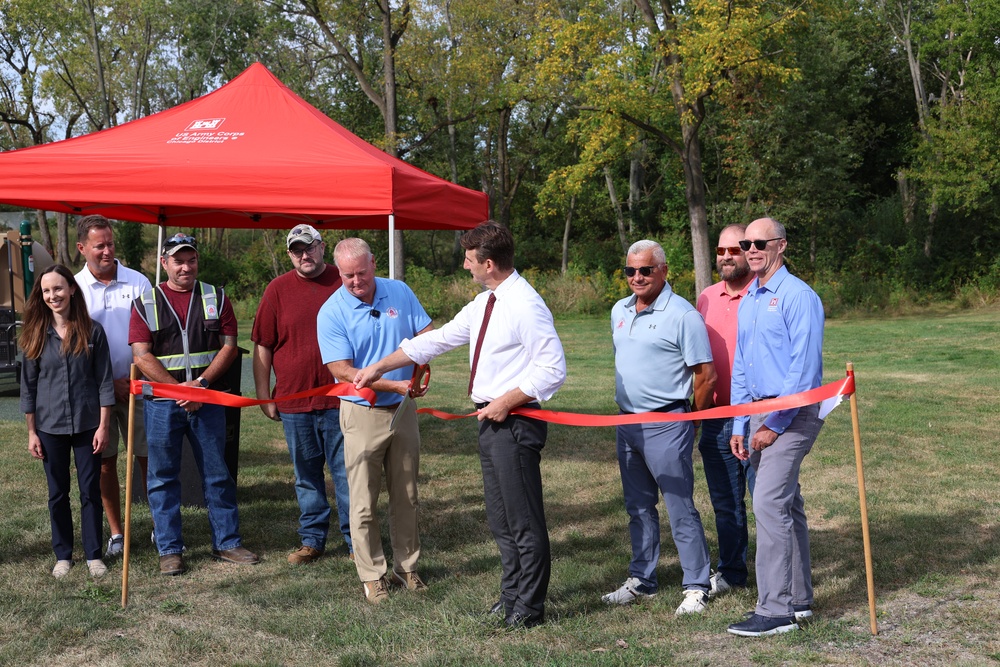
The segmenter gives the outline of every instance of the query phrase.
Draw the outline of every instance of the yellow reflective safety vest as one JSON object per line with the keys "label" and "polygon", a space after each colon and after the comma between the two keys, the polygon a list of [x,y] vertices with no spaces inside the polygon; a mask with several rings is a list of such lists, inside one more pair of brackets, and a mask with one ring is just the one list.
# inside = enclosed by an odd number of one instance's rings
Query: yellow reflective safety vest
{"label": "yellow reflective safety vest", "polygon": [[199,377],[221,350],[220,319],[220,304],[224,297],[223,292],[212,285],[197,281],[193,290],[184,327],[181,327],[179,318],[159,286],[143,294],[140,298],[142,307],[137,310],[152,334],[152,352],[170,374],[179,382],[191,381]]}

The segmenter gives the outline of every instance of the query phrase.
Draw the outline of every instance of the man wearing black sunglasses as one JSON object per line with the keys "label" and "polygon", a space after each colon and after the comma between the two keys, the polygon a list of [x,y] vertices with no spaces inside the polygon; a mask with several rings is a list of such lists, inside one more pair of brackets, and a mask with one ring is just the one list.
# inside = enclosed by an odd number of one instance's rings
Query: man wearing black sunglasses
{"label": "man wearing black sunglasses", "polygon": [[[748,534],[745,496],[747,487],[753,493],[753,470],[749,463],[737,460],[730,448],[733,418],[702,420],[699,444],[706,480],[715,516],[719,549],[718,569],[711,577],[711,597],[725,594],[735,587],[744,588],[748,577],[747,560]],[[750,271],[745,255],[739,244],[744,239],[745,225],[728,225],[719,235],[716,264],[721,281],[703,290],[697,301],[697,308],[704,318],[711,344],[714,366],[718,379],[715,387],[714,406],[728,406],[730,402],[731,372],[735,352],[738,308],[754,275]]]}
{"label": "man wearing black sunglasses", "polygon": [[[624,271],[633,295],[618,302],[611,312],[612,340],[615,354],[616,400],[622,413],[685,412],[695,409],[710,406],[716,378],[708,335],[702,316],[686,301],[674,293],[666,280],[667,266],[661,245],[645,239],[630,246]],[[694,478],[692,457],[695,426],[689,421],[618,426],[617,430],[617,450],[632,547],[629,575],[622,586],[601,598],[606,604],[625,605],[653,595],[658,591],[657,568],[660,552],[660,524],[657,509],[659,494],[663,494],[682,571],[683,600],[675,614],[701,613],[706,607],[710,585],[710,559],[701,519],[693,501]]]}
{"label": "man wearing black sunglasses", "polygon": [[[808,528],[798,479],[803,458],[809,453],[823,423],[818,414],[819,404],[735,418],[731,446],[733,454],[741,460],[749,460],[756,472],[753,505],[757,528],[756,571],[759,601],[749,619],[729,626],[730,633],[742,636],[762,636],[797,630],[801,622],[812,616],[813,592],[811,578]],[[741,247],[745,247],[748,264],[755,277],[739,307],[736,351],[731,391],[733,405],[794,394],[821,386],[824,311],[818,295],[804,282],[790,274],[783,264],[787,244],[784,226],[771,218],[762,218],[748,225]]]}

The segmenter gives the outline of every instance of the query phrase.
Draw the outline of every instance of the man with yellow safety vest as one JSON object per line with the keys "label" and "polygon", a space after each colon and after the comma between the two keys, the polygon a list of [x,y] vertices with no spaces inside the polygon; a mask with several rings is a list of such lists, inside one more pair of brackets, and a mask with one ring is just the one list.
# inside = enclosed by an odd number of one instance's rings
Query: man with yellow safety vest
{"label": "man with yellow safety vest", "polygon": [[[198,280],[198,252],[195,238],[179,233],[163,243],[160,260],[168,279],[134,301],[129,333],[135,364],[148,381],[226,391],[223,375],[238,356],[237,341],[238,326],[231,304],[220,289]],[[149,451],[147,485],[147,494],[155,529],[155,543],[160,555],[160,574],[179,575],[186,571],[182,554],[184,546],[181,534],[181,454],[184,435],[188,437],[203,484],[213,544],[213,558],[234,564],[256,564],[259,558],[241,545],[235,483],[224,459],[226,422],[224,407],[188,399],[165,399],[148,396],[145,401],[145,425]]]}

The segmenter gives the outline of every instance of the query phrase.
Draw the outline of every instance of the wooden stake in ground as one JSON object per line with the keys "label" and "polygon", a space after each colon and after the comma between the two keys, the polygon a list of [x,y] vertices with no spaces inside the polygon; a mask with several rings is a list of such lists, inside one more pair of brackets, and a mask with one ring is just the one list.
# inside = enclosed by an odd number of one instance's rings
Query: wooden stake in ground
{"label": "wooden stake in ground", "polygon": [[[872,554],[864,474],[856,393],[857,388],[855,383],[855,390],[850,395],[850,399],[859,493],[864,551],[871,634],[878,635],[876,615]],[[847,362],[847,372],[848,376],[854,376],[853,363]]]}
{"label": "wooden stake in ground", "polygon": [[136,397],[131,392],[131,383],[136,380],[136,365],[131,363],[130,376],[130,387],[127,434],[126,494],[125,501],[123,558],[122,573],[122,590],[121,605],[123,609],[128,605],[128,585],[131,531],[131,513],[133,486],[133,477],[134,445],[133,438],[135,403]]}

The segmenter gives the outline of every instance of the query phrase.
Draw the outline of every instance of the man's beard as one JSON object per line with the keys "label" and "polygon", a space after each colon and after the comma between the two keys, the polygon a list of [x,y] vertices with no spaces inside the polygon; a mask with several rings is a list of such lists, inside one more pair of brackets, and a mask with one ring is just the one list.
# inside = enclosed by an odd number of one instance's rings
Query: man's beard
{"label": "man's beard", "polygon": [[727,282],[738,282],[747,276],[750,272],[749,265],[730,264],[732,265],[721,265],[717,267],[721,278]]}

